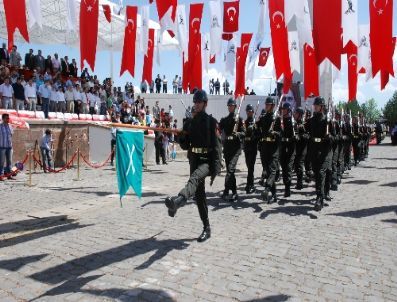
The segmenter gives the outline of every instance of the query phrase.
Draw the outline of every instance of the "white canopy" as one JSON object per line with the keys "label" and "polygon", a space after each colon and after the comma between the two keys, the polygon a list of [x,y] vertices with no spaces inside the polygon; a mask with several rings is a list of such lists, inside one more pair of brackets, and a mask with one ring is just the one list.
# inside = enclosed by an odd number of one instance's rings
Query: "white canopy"
{"label": "white canopy", "polygon": [[[62,44],[70,46],[79,47],[78,29],[76,33],[72,32],[68,33],[67,26],[67,21],[66,0],[41,0],[41,9],[43,21],[43,28],[41,29],[36,25],[30,29],[28,27],[30,43],[41,44]],[[125,19],[123,12],[119,15],[113,13],[116,4],[107,0],[100,0],[99,17],[98,40],[97,51],[110,50],[121,51],[123,46],[124,37]],[[173,38],[165,31],[162,36],[161,49],[166,50],[177,49],[178,45],[177,40]],[[5,18],[4,6],[0,4],[0,37],[7,40],[7,30]],[[105,17],[102,5],[110,5],[112,13],[112,23],[108,23]],[[14,36],[15,42],[25,42],[17,30]],[[160,29],[160,25],[150,19],[149,28]],[[77,15],[79,15],[81,0],[76,0]],[[141,23],[141,18],[138,14],[138,36]],[[77,23],[77,28],[80,26]],[[29,19],[28,13],[27,18]]]}

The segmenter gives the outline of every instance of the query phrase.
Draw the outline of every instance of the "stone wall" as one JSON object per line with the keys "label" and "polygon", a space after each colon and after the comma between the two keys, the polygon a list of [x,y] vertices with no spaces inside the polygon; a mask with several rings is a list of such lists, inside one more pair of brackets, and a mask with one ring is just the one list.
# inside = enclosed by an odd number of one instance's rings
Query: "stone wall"
{"label": "stone wall", "polygon": [[46,129],[51,129],[54,141],[53,144],[53,156],[55,160],[55,166],[63,166],[71,157],[78,147],[85,156],[89,158],[89,128],[87,123],[75,121],[71,122],[57,121],[28,121],[31,129],[15,129],[13,137],[13,163],[23,159],[27,150],[31,149],[35,150],[35,154],[38,159],[39,155],[39,147],[40,141]]}

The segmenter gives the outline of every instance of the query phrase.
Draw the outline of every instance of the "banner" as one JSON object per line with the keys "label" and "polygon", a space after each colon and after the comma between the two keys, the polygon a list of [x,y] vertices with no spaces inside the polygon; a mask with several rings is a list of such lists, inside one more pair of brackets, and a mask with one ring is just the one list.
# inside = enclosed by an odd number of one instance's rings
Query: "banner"
{"label": "banner", "polygon": [[310,44],[305,44],[304,49],[304,82],[305,100],[312,95],[317,96],[319,95],[319,68],[317,64],[314,48],[309,45]]}
{"label": "banner", "polygon": [[30,30],[36,23],[42,30],[42,23],[41,4],[41,0],[28,0],[27,4],[27,8],[29,20],[29,26]]}
{"label": "banner", "polygon": [[126,11],[126,19],[127,21],[125,25],[124,41],[123,48],[121,64],[120,77],[125,71],[129,71],[130,75],[134,78],[135,60],[135,47],[136,43],[137,19],[137,6],[127,6]]}
{"label": "banner", "polygon": [[314,46],[315,47],[318,66],[327,57],[339,70],[341,66],[342,41],[341,37],[342,33],[342,7],[341,0],[324,1],[322,0],[313,0],[313,21],[314,19],[313,32]]}
{"label": "banner", "polygon": [[75,0],[66,0],[66,4],[67,20],[67,24],[68,32],[72,32],[72,31],[76,32],[77,18],[77,12]]}
{"label": "banner", "polygon": [[142,173],[143,159],[144,139],[144,135],[142,131],[123,131],[117,130],[116,139],[116,154],[117,176],[120,199],[125,196],[129,188],[132,187],[138,197],[142,198]]}
{"label": "banner", "polygon": [[27,28],[26,11],[25,0],[4,0],[4,10],[6,19],[6,23],[8,35],[8,51],[12,51],[11,50],[14,44],[14,33],[17,28],[25,40],[29,43],[29,36]]}
{"label": "banner", "polygon": [[348,101],[352,101],[356,100],[357,89],[358,71],[357,67],[358,63],[357,54],[357,46],[353,46],[348,48],[347,54],[348,68],[348,87],[349,92]]}
{"label": "banner", "polygon": [[111,10],[110,5],[106,4],[107,5],[102,5],[103,10],[105,17],[109,24],[111,21]]}
{"label": "banner", "polygon": [[97,48],[98,28],[99,6],[99,0],[85,0],[81,2],[80,11],[80,42],[81,64],[81,71],[84,67],[84,59],[90,67],[93,72],[95,68],[96,48]]}
{"label": "banner", "polygon": [[153,28],[149,29],[148,49],[147,53],[144,57],[144,61],[142,77],[142,83],[145,79],[149,85],[151,84],[152,80],[153,60],[154,50],[154,43],[155,39],[154,35],[155,31]]}
{"label": "banner", "polygon": [[141,19],[140,38],[140,48],[144,55],[146,55],[148,50],[149,28],[150,13],[150,9],[149,5],[146,5],[141,7]]}
{"label": "banner", "polygon": [[[179,44],[181,55],[183,55],[183,53],[188,54],[188,39],[187,24],[185,5],[181,4],[177,6],[177,37]],[[188,59],[188,56],[186,55],[184,57],[185,59],[185,63]]]}
{"label": "banner", "polygon": [[222,30],[221,23],[222,17],[221,4],[219,0],[211,0],[210,2],[209,0],[210,16],[210,51],[210,55],[211,57],[215,57],[216,55],[220,55],[222,51]]}
{"label": "banner", "polygon": [[370,49],[369,24],[359,25],[358,38],[358,71],[360,72],[364,72],[363,68],[364,69],[366,70],[368,69],[370,64],[371,64],[370,57]]}
{"label": "banner", "polygon": [[233,76],[235,75],[235,71],[236,53],[236,44],[234,36],[233,39],[229,40],[227,46],[225,56],[225,72]]}
{"label": "banner", "polygon": [[241,36],[241,47],[237,48],[236,57],[236,66],[235,89],[235,94],[236,98],[238,96],[245,95],[245,71],[246,61],[249,50],[249,45],[251,41],[252,37],[252,33],[242,33]]}
{"label": "banner", "polygon": [[263,67],[266,65],[270,52],[270,47],[266,48],[261,48],[260,50],[258,66]]}
{"label": "banner", "polygon": [[289,52],[290,63],[291,67],[291,72],[294,73],[292,72],[300,73],[300,58],[299,43],[298,32],[296,31],[291,31],[289,32],[288,32]]}
{"label": "banner", "polygon": [[358,0],[342,0],[342,17],[343,39],[343,48],[351,41],[354,45],[358,46]]}
{"label": "banner", "polygon": [[223,28],[224,33],[233,33],[238,31],[239,29],[239,0],[237,1],[224,2]]}

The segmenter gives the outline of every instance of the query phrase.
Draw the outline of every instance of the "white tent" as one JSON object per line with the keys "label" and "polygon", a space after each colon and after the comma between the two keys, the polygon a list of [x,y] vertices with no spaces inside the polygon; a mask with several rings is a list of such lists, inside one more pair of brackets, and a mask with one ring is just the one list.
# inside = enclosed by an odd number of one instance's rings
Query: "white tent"
{"label": "white tent", "polygon": [[[68,33],[67,26],[67,21],[66,0],[41,0],[41,9],[43,21],[43,27],[41,30],[36,24],[33,28],[28,29],[29,33],[30,43],[51,45],[52,44],[68,45],[79,48],[79,42],[78,29],[76,33],[72,32]],[[100,0],[98,38],[97,51],[108,50],[121,51],[123,46],[124,36],[125,18],[122,10],[121,15],[114,14],[114,8],[118,6],[111,1],[105,0]],[[165,31],[162,36],[161,47],[162,50],[169,50],[178,49],[178,44],[177,40],[173,38]],[[0,38],[7,40],[7,31],[3,1],[0,1]],[[107,4],[110,5],[112,13],[112,23],[108,23],[105,17],[102,6]],[[22,42],[26,41],[21,36],[17,30],[14,36],[14,42]],[[150,19],[149,28],[160,29],[160,25]],[[76,0],[77,20],[79,19],[80,4],[81,0]],[[141,23],[141,18],[138,14],[138,36]],[[29,20],[28,13],[26,18]]]}

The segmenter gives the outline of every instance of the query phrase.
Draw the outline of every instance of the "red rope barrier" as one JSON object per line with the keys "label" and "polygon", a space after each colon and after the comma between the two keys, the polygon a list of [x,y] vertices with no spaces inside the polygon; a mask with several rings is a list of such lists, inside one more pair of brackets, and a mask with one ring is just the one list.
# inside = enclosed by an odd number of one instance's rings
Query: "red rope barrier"
{"label": "red rope barrier", "polygon": [[[55,173],[59,173],[69,168],[77,155],[77,151],[76,150],[73,156],[70,160],[65,166],[60,169],[56,170],[46,167],[45,170],[49,172]],[[43,168],[43,165],[39,159],[37,159],[33,154],[33,158],[36,163],[39,164],[40,167]]]}
{"label": "red rope barrier", "polygon": [[[21,170],[20,171],[17,167],[17,169],[9,173],[3,175],[2,177],[5,178],[11,177],[17,175]],[[26,162],[28,158],[28,153],[27,151],[25,157],[22,161],[22,165],[24,165]]]}
{"label": "red rope barrier", "polygon": [[93,164],[87,160],[81,152],[80,151],[80,155],[84,162],[90,167],[96,169],[101,168],[107,164],[111,157],[114,152],[113,150],[108,157],[103,163],[99,164]]}

